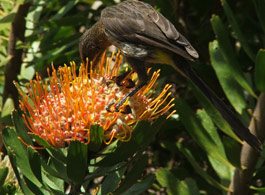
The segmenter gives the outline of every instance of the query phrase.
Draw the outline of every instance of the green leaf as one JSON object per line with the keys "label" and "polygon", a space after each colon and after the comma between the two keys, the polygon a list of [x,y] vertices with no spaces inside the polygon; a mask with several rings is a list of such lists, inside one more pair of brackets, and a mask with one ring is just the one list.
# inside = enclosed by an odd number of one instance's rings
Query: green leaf
{"label": "green leaf", "polygon": [[207,113],[211,118],[218,128],[231,137],[241,143],[243,143],[242,142],[233,131],[229,125],[225,120],[220,113],[213,105],[205,95],[193,84],[192,86],[192,90],[195,95],[195,96],[201,104],[204,109],[205,107],[205,109]]}
{"label": "green leaf", "polygon": [[65,180],[66,181],[70,181],[70,182],[72,181],[68,178],[66,165],[64,164],[60,161],[54,158],[51,158],[48,165],[50,168],[50,170],[56,170],[54,171],[58,174],[59,172],[60,176],[59,178],[61,178]]}
{"label": "green leaf", "polygon": [[[214,141],[216,146],[215,150],[224,158],[228,161],[226,155],[223,144],[215,127],[210,118],[204,110],[201,110],[197,111],[198,118],[199,117],[204,128],[206,130],[210,136]],[[230,169],[227,165],[215,158],[210,155],[208,157],[211,164],[213,168],[222,180],[227,182],[231,180],[231,177],[234,170],[234,168]]]}
{"label": "green leaf", "polygon": [[183,195],[185,194],[189,195],[192,194],[190,195],[196,194],[200,194],[200,192],[194,179],[188,178],[187,177],[184,181],[180,181],[179,185],[178,186],[179,190],[179,194]]}
{"label": "green leaf", "polygon": [[46,195],[47,194],[47,190],[46,189],[42,187],[40,188],[38,187],[27,178],[25,177],[24,179],[26,183],[26,184],[33,193],[34,194],[42,195]]}
{"label": "green leaf", "polygon": [[265,15],[265,11],[264,13],[265,7],[265,1],[263,0],[253,0],[253,1],[255,8],[257,16],[258,16],[259,22],[263,30],[263,33],[265,33],[265,19],[264,21]]}
{"label": "green leaf", "polygon": [[[4,59],[0,61],[0,68],[6,67],[6,66],[12,58],[13,57],[9,56]],[[1,30],[1,26],[0,28]],[[1,39],[1,35],[0,37]]]}
{"label": "green leaf", "polygon": [[54,168],[54,166],[50,166],[50,163],[48,166],[44,160],[41,160],[41,164],[43,169],[43,172],[48,174],[54,177],[62,179],[67,182],[70,182],[69,178],[66,176],[67,177],[63,177],[63,176],[59,171]]}
{"label": "green leaf", "polygon": [[156,171],[156,178],[157,180],[162,186],[167,188],[167,193],[175,195],[173,194],[179,195],[177,187],[179,182],[179,181],[169,170],[165,168],[162,168]]}
{"label": "green leaf", "polygon": [[41,169],[41,165],[39,153],[36,152],[33,148],[29,147],[30,148],[27,148],[29,160],[31,169],[34,174],[39,181],[42,182]]}
{"label": "green leaf", "polygon": [[46,148],[51,148],[52,146],[45,140],[38,135],[31,133],[29,133],[30,137],[33,137],[31,138],[35,140],[35,142],[36,142],[42,146]]}
{"label": "green leaf", "polygon": [[155,179],[155,175],[151,174],[147,175],[141,182],[135,184],[125,192],[124,191],[123,195],[138,195],[143,194],[146,190],[150,188],[153,183]]}
{"label": "green leaf", "polygon": [[240,161],[241,145],[236,142],[235,142],[231,139],[229,137],[225,137],[224,135],[223,140],[223,142],[225,149],[227,157],[232,164],[236,167],[241,168]]}
{"label": "green leaf", "polygon": [[104,133],[104,129],[98,125],[92,125],[90,128],[90,141],[88,145],[88,148],[90,151],[97,152],[100,148],[102,144]]}
{"label": "green leaf", "polygon": [[39,136],[31,133],[30,136],[39,144],[46,148],[46,149],[51,156],[60,161],[64,163],[68,162],[66,157],[62,151],[62,149],[58,148],[56,148],[47,143],[46,140],[45,140]]}
{"label": "green leaf", "polygon": [[0,189],[2,187],[5,182],[5,180],[7,176],[9,171],[7,167],[3,167],[1,168],[0,169]]}
{"label": "green leaf", "polygon": [[9,152],[15,153],[15,160],[17,165],[21,171],[21,173],[31,181],[36,187],[40,188],[43,186],[42,185],[38,179],[37,179],[32,171],[31,166],[30,168],[29,158],[25,148],[27,146],[22,145],[22,143],[17,139],[17,135],[15,131],[12,129],[4,129],[3,133],[3,137],[5,146]]}
{"label": "green leaf", "polygon": [[123,177],[125,170],[126,172],[126,167],[125,167],[121,169],[112,173],[111,173],[105,177],[99,192],[102,194],[107,194],[113,192],[117,187],[122,178],[122,175]]}
{"label": "green leaf", "polygon": [[250,189],[260,192],[261,192],[261,194],[265,193],[265,187],[260,187],[250,186]]}
{"label": "green leaf", "polygon": [[246,53],[253,62],[255,61],[255,56],[252,50],[248,44],[247,39],[244,35],[240,28],[236,19],[233,13],[233,12],[230,7],[226,1],[227,0],[221,0],[223,8],[228,20],[231,25],[234,32],[236,36],[238,41],[239,41]]}
{"label": "green leaf", "polygon": [[11,24],[9,23],[13,22],[14,19],[16,15],[16,13],[11,13],[7,15],[0,19],[0,25],[1,23],[0,27],[2,24],[7,24],[5,23]]}
{"label": "green leaf", "polygon": [[225,60],[229,65],[231,76],[234,76],[235,80],[245,89],[254,97],[256,97],[256,95],[246,80],[244,76],[238,61],[237,57],[233,48],[230,39],[229,41],[229,36],[227,28],[224,25],[219,17],[220,16],[213,15],[211,19],[211,23],[217,39],[222,55]]}
{"label": "green leaf", "polygon": [[156,177],[158,181],[162,186],[167,188],[167,194],[178,195],[187,195],[191,194],[194,195],[198,194],[199,195],[200,193],[195,181],[189,178],[184,179],[186,180],[181,181],[175,177],[173,173],[169,170],[165,168],[162,168],[156,171]]}
{"label": "green leaf", "polygon": [[16,176],[16,180],[17,179],[21,189],[24,194],[26,194],[33,195],[33,194],[26,184],[24,180],[22,179],[22,175],[19,173],[18,168],[16,161],[16,154],[12,151],[8,149],[7,150],[10,161],[12,165],[13,170]]}
{"label": "green leaf", "polygon": [[79,1],[80,0],[69,0],[71,1],[67,1],[69,2],[61,8],[57,13],[58,14],[56,14],[52,17],[50,18],[53,19],[57,19],[61,18],[75,6]]}
{"label": "green leaf", "polygon": [[261,92],[265,92],[265,51],[264,49],[260,49],[256,57],[255,70],[255,82],[256,86]]}
{"label": "green leaf", "polygon": [[52,194],[63,194],[61,195],[65,194],[64,191],[64,186],[65,180],[60,179],[52,177],[49,175],[43,174],[43,181],[53,192],[53,190],[56,191]]}
{"label": "green leaf", "polygon": [[83,181],[85,174],[88,169],[87,168],[87,145],[82,143],[78,141],[71,141],[70,144],[68,153],[67,158],[67,176],[75,182],[81,184]]}
{"label": "green leaf", "polygon": [[119,187],[115,192],[114,194],[121,194],[127,190],[134,184],[135,184],[137,180],[142,174],[148,163],[148,156],[149,155],[145,154],[143,155],[137,159],[131,170],[128,173],[125,178],[122,182]]}
{"label": "green leaf", "polygon": [[79,26],[85,23],[86,23],[87,19],[87,17],[79,16],[71,16],[69,17],[65,17],[51,21],[50,22],[54,23],[58,26],[63,26],[61,27],[68,26],[72,26],[70,27]]}
{"label": "green leaf", "polygon": [[11,114],[14,109],[14,103],[12,99],[13,98],[7,98],[7,100],[5,102],[4,107],[3,105],[1,115],[2,121],[4,124],[5,125],[13,126],[12,125]]}
{"label": "green leaf", "polygon": [[[63,164],[59,161],[54,158],[50,158],[52,159],[46,163],[43,159],[41,159],[41,163],[43,170],[43,172],[50,176],[61,179],[62,180],[69,183],[71,182],[66,173],[66,169],[64,164]],[[55,168],[57,167],[60,167],[60,169]],[[58,164],[58,166],[56,165],[54,164]]]}
{"label": "green leaf", "polygon": [[192,166],[198,174],[202,177],[211,185],[219,189],[227,191],[231,191],[230,189],[224,186],[218,182],[210,175],[201,168],[197,161],[193,156],[191,152],[187,148],[183,148],[181,144],[179,143],[177,143],[177,146],[179,149],[185,156],[191,164]]}
{"label": "green leaf", "polygon": [[88,181],[98,177],[103,176],[109,175],[109,174],[114,172],[120,169],[123,169],[125,167],[126,163],[124,162],[119,162],[121,163],[116,163],[115,165],[107,167],[105,166],[100,166],[97,168],[96,169],[93,165],[93,167],[89,167],[90,169],[89,168],[89,173],[86,177],[85,180]]}
{"label": "green leaf", "polygon": [[219,152],[222,152],[220,153],[224,154],[224,149],[221,140],[217,131],[212,121],[208,115],[205,110],[197,110],[196,114],[200,120],[202,125],[203,126],[205,130],[214,142],[215,144],[218,148]]}
{"label": "green leaf", "polygon": [[209,43],[209,51],[210,55],[211,63],[214,69],[222,87],[228,99],[238,113],[242,114],[247,105],[245,101],[243,91],[241,87],[236,80],[234,76],[233,70],[231,69],[229,64],[227,63],[223,57],[221,52],[217,41],[214,41]]}
{"label": "green leaf", "polygon": [[227,160],[225,155],[220,152],[218,146],[215,142],[214,137],[210,137],[212,136],[207,132],[186,102],[180,98],[179,98],[175,101],[176,109],[177,110],[180,117],[180,118],[186,129],[195,141],[206,151],[208,155],[218,160],[225,165],[230,168],[233,169],[233,167],[231,163]]}
{"label": "green leaf", "polygon": [[161,117],[155,121],[152,125],[147,121],[140,121],[135,127],[133,131],[131,140],[128,142],[122,142],[116,150],[110,154],[105,157],[105,158],[96,164],[99,166],[111,166],[123,161],[127,159],[134,154],[137,150],[142,149],[146,147],[154,140],[156,135],[165,121],[165,117]]}
{"label": "green leaf", "polygon": [[25,125],[24,121],[19,113],[15,110],[12,113],[12,119],[16,129],[17,135],[26,143],[30,145],[33,145],[33,143],[29,135],[28,134],[28,130]]}

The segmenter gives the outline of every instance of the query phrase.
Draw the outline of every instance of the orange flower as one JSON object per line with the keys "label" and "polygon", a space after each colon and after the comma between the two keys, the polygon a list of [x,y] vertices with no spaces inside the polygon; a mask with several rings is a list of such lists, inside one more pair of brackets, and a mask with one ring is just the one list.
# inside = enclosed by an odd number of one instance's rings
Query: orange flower
{"label": "orange flower", "polygon": [[[76,65],[73,61],[70,67],[59,67],[57,72],[53,66],[51,74],[48,68],[49,80],[44,82],[40,76],[36,73],[36,80],[32,80],[27,86],[28,94],[26,95],[19,89],[22,99],[20,106],[24,113],[23,116],[26,124],[30,131],[46,140],[50,144],[56,147],[64,147],[72,140],[78,140],[84,143],[90,143],[90,125],[100,125],[104,130],[104,143],[110,144],[114,137],[122,141],[129,141],[134,124],[141,120],[147,120],[151,121],[168,112],[174,105],[172,99],[165,105],[166,100],[171,96],[168,91],[171,86],[167,84],[162,92],[155,99],[153,96],[153,89],[159,76],[159,71],[154,72],[150,82],[122,105],[119,112],[108,112],[105,107],[113,102],[116,102],[127,94],[131,89],[125,88],[129,79],[136,80],[136,74],[130,74],[122,81],[125,86],[119,86],[112,80],[118,73],[122,58],[118,53],[113,63],[114,53],[111,58],[107,58],[105,63],[105,56],[101,59],[96,72],[92,71],[88,72],[88,65],[81,64],[77,76],[76,69]],[[126,105],[130,106],[132,113],[126,114],[122,113]],[[171,116],[175,111],[168,115]]]}

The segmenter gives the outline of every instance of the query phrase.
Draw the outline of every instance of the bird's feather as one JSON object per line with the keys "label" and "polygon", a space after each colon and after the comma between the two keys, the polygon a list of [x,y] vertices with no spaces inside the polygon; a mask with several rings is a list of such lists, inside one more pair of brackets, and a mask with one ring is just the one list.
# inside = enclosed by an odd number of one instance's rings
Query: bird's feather
{"label": "bird's feather", "polygon": [[192,60],[197,59],[199,56],[197,52],[186,39],[183,35],[180,34],[172,24],[163,15],[156,11],[153,7],[148,4],[138,1],[128,0],[130,1],[125,1],[115,6],[111,6],[104,9],[101,14],[101,19],[104,25],[106,33],[115,40],[117,45],[126,42],[127,44],[142,45],[164,49],[172,52],[182,56],[187,59]]}

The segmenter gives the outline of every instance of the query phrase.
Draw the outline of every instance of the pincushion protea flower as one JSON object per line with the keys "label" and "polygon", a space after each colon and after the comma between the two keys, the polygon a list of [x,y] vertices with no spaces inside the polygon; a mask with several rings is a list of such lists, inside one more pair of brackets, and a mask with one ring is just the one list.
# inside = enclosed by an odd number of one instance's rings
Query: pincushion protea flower
{"label": "pincushion protea flower", "polygon": [[[114,137],[122,141],[129,141],[134,124],[141,120],[147,120],[151,121],[168,112],[173,106],[173,98],[166,105],[165,103],[171,94],[167,91],[172,87],[168,84],[158,96],[154,98],[152,89],[156,85],[156,81],[159,76],[159,71],[154,72],[150,82],[131,98],[127,100],[121,108],[121,112],[108,112],[105,107],[111,103],[116,102],[127,94],[130,89],[126,88],[129,79],[136,79],[136,74],[130,74],[122,82],[123,86],[119,86],[111,79],[116,77],[121,63],[121,56],[117,53],[115,62],[113,64],[113,56],[105,61],[103,56],[97,68],[94,73],[92,70],[88,71],[88,65],[81,64],[77,76],[76,69],[76,65],[73,61],[70,67],[59,67],[57,72],[53,66],[51,74],[48,68],[49,81],[43,82],[40,76],[36,73],[36,80],[32,80],[27,86],[28,95],[26,95],[19,89],[22,99],[20,102],[20,106],[24,113],[23,115],[25,123],[31,132],[43,138],[50,144],[56,147],[64,147],[72,140],[78,140],[84,143],[90,143],[90,127],[93,125],[100,125],[104,130],[104,135],[103,139],[106,144],[110,144]],[[131,108],[132,113],[126,114],[122,113],[126,106]],[[173,114],[173,111],[169,116]]]}

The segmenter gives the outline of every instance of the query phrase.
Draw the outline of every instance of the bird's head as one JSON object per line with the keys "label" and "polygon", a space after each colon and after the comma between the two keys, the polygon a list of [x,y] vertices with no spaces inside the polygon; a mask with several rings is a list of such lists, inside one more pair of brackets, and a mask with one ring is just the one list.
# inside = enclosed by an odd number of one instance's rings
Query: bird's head
{"label": "bird's head", "polygon": [[101,56],[107,47],[111,45],[111,44],[107,38],[103,25],[101,21],[98,21],[97,23],[93,25],[90,29],[85,32],[80,39],[79,45],[80,55],[82,62],[85,63],[88,61],[92,61],[95,66],[98,62]]}

